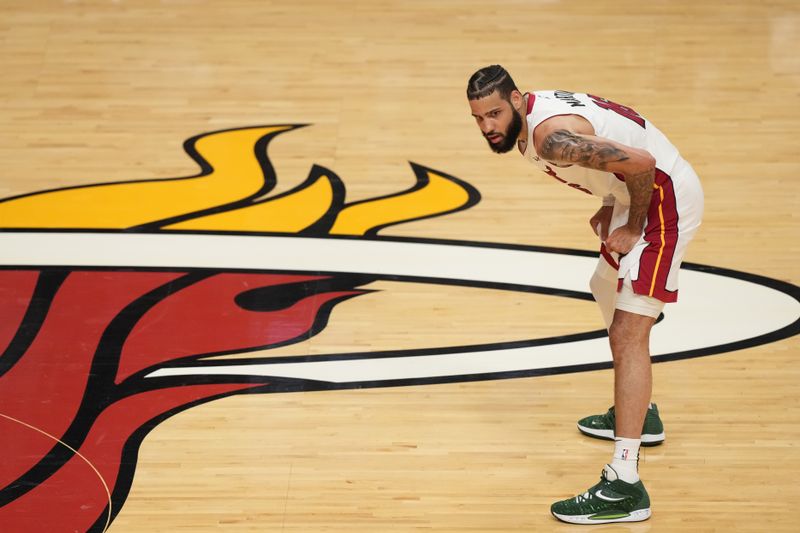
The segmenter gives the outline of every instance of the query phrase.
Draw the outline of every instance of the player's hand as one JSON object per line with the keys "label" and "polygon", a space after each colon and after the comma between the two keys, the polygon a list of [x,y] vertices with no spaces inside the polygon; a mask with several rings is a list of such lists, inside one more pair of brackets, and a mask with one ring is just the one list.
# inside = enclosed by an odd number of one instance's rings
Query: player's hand
{"label": "player's hand", "polygon": [[589,223],[593,231],[600,237],[601,241],[605,241],[608,236],[608,232],[614,208],[613,206],[603,206],[590,218]]}
{"label": "player's hand", "polygon": [[627,225],[615,229],[608,237],[605,242],[607,248],[608,250],[622,254],[627,254],[635,245],[639,240],[643,232],[639,231],[631,230]]}

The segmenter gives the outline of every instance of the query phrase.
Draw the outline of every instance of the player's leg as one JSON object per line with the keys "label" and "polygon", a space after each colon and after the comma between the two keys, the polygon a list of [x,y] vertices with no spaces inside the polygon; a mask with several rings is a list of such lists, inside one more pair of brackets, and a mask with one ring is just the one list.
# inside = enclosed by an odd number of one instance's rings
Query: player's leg
{"label": "player's leg", "polygon": [[661,307],[656,300],[641,303],[636,296],[631,294],[627,283],[624,288],[622,305],[625,310],[617,308],[617,266],[614,259],[603,253],[600,258],[596,269],[590,281],[591,292],[599,306],[609,332],[609,338],[614,361],[615,381],[616,435],[639,439],[641,435],[642,423],[632,429],[627,426],[639,419],[643,420],[649,404],[652,385],[652,376],[650,367],[649,336],[654,320],[651,316],[654,312],[657,317]]}
{"label": "player's leg", "polygon": [[615,450],[611,463],[604,467],[600,482],[577,496],[557,502],[551,506],[552,515],[563,521],[581,524],[594,524],[616,522],[629,522],[645,520],[650,516],[650,498],[638,474],[638,459],[641,433],[651,394],[652,380],[649,344],[650,331],[664,304],[656,299],[634,294],[630,287],[630,281],[626,279],[621,292],[617,295],[616,310],[608,333],[614,361],[616,424]]}
{"label": "player's leg", "polygon": [[614,363],[614,393],[616,417],[616,430],[615,434],[616,438],[640,439],[645,416],[650,400],[652,389],[652,376],[649,343],[650,332],[655,318],[617,309],[609,333],[610,342]]}
{"label": "player's leg", "polygon": [[[650,499],[638,475],[638,450],[641,442],[636,436],[644,419],[646,432],[651,410],[646,409],[652,386],[649,346],[650,331],[666,301],[675,301],[677,296],[678,272],[686,247],[698,228],[703,209],[703,195],[695,174],[687,163],[680,161],[674,167],[682,185],[676,192],[671,177],[661,173],[658,178],[643,237],[633,250],[621,259],[619,271],[627,274],[616,300],[614,318],[608,330],[615,364],[615,408],[610,409],[605,421],[615,424],[615,451],[612,463],[604,467],[600,482],[577,496],[552,504],[551,511],[559,520],[583,524],[592,524],[646,520],[650,515]],[[637,276],[631,283],[630,275]]]}
{"label": "player's leg", "polygon": [[[652,391],[652,374],[649,342],[651,329],[665,304],[656,298],[634,293],[630,279],[626,276],[617,298],[615,316],[609,331],[609,338],[614,362],[615,390],[615,449],[611,465],[615,470],[620,479],[628,483],[639,482],[638,467],[639,450],[641,443],[644,423]],[[661,437],[663,441],[663,427]]]}
{"label": "player's leg", "polygon": [[[665,306],[664,302],[652,297],[633,293],[630,279],[627,275],[618,294],[613,322],[609,330],[609,338],[614,364],[615,386],[615,438],[640,439],[649,405],[652,389],[652,377],[649,341],[652,327]],[[663,426],[660,437],[663,441]]]}
{"label": "player's leg", "polygon": [[[599,307],[607,329],[611,327],[615,314],[618,294],[617,265],[614,257],[601,247],[601,255],[594,273],[590,281],[590,288],[594,298]],[[592,415],[580,419],[577,424],[578,430],[585,435],[595,438],[614,441],[616,421],[616,409],[612,406],[608,411],[602,414]],[[652,446],[661,444],[664,440],[664,433],[663,424],[660,418],[657,406],[648,402],[648,408],[646,412],[645,421],[641,429],[642,446]]]}

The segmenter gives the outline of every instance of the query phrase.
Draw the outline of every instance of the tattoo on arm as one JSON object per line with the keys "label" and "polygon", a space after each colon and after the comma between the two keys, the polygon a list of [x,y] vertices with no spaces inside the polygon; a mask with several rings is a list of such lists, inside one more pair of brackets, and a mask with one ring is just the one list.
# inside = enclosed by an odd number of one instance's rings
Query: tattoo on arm
{"label": "tattoo on arm", "polygon": [[642,231],[644,226],[649,208],[652,195],[653,195],[654,169],[649,169],[637,173],[626,176],[626,186],[630,195],[631,201],[629,215],[627,224],[629,228],[635,231]]}
{"label": "tattoo on arm", "polygon": [[[630,160],[630,155],[623,150],[601,139],[584,137],[566,130],[560,129],[551,133],[545,138],[539,155],[546,160],[572,163],[597,170],[608,171],[608,165]],[[645,223],[653,191],[654,175],[654,168],[643,169],[638,165],[636,171],[625,173],[625,181],[631,200],[629,216],[627,226],[634,231],[641,231]]]}
{"label": "tattoo on arm", "polygon": [[599,170],[606,170],[608,163],[621,162],[629,159],[628,155],[623,151],[608,143],[586,138],[563,129],[554,131],[546,137],[539,155],[546,160],[570,162]]}

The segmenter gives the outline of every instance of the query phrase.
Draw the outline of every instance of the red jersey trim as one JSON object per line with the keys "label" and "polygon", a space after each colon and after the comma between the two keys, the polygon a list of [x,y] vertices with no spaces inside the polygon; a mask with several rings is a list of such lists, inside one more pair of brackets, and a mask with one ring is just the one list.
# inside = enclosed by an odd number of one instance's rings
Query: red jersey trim
{"label": "red jersey trim", "polygon": [[528,97],[527,108],[526,115],[530,115],[532,111],[535,101],[536,97],[535,94],[529,93],[525,93]]}

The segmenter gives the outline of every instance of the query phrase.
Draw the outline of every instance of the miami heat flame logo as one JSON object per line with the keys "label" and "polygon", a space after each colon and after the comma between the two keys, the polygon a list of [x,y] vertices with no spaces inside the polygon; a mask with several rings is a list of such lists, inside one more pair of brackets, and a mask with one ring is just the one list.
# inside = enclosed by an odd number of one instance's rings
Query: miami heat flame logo
{"label": "miami heat flame logo", "polygon": [[[297,358],[219,358],[301,342],[322,331],[334,306],[370,291],[366,284],[381,279],[463,284],[588,299],[584,285],[593,262],[592,253],[495,244],[379,237],[378,232],[389,225],[465,210],[479,201],[479,193],[471,185],[444,173],[412,163],[417,185],[397,194],[346,204],[344,183],[331,171],[315,165],[304,183],[287,193],[270,195],[278,180],[266,152],[274,137],[299,126],[279,125],[210,132],[185,141],[185,150],[202,168],[197,176],[87,186],[40,192],[0,201],[1,254],[0,287],[0,522],[4,531],[106,531],[121,508],[131,487],[139,444],[154,426],[183,409],[229,395],[515,377],[608,367],[603,330],[519,342],[378,353],[355,353]],[[780,339],[798,332],[798,288],[774,280],[691,264],[683,276],[688,285],[684,319],[668,317],[654,331],[654,360],[664,360],[712,354]],[[716,313],[739,322],[706,327],[701,338],[673,335],[700,313]],[[734,309],[718,292],[749,290],[747,309]]]}

